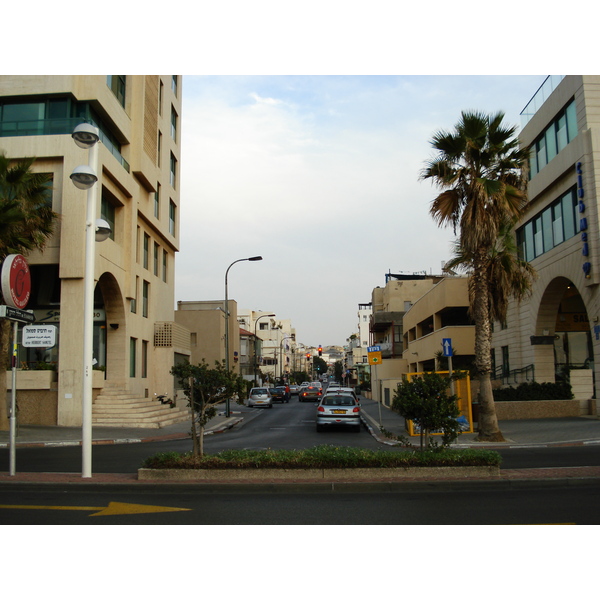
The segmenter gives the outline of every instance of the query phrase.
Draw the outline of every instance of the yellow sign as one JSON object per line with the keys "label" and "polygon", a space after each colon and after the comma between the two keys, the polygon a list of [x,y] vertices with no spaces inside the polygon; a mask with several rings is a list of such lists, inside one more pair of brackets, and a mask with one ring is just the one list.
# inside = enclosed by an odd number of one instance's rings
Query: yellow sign
{"label": "yellow sign", "polygon": [[376,365],[381,364],[382,360],[382,353],[380,352],[369,352],[368,355],[368,364],[371,365]]}

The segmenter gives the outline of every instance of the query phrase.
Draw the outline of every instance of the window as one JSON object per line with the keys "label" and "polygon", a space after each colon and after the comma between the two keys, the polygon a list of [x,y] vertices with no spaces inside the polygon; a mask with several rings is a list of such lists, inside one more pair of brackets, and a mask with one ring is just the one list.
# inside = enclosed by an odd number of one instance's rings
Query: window
{"label": "window", "polygon": [[171,136],[174,141],[177,141],[177,122],[178,116],[173,107],[171,107]]}
{"label": "window", "polygon": [[160,167],[162,166],[162,157],[161,159],[162,151],[162,134],[159,130],[158,134],[157,147],[157,166]]}
{"label": "window", "polygon": [[149,248],[150,238],[148,234],[144,233],[143,244],[143,266],[146,270],[147,269],[149,268]]}
{"label": "window", "polygon": [[132,337],[130,340],[130,366],[129,373],[130,377],[136,377],[136,361],[137,343],[137,339]]}
{"label": "window", "polygon": [[577,204],[576,189],[574,187],[535,216],[527,223],[516,231],[517,243],[520,257],[530,261],[576,235],[579,231],[579,223],[577,215]]}
{"label": "window", "polygon": [[126,75],[107,75],[107,84],[116,97],[119,102],[122,106],[125,106],[126,80]]}
{"label": "window", "polygon": [[160,183],[157,183],[157,186],[156,191],[154,195],[154,216],[158,219],[160,216],[160,203],[161,187]]}
{"label": "window", "polygon": [[176,210],[176,207],[173,201],[171,199],[169,209],[169,233],[175,237]]}
{"label": "window", "polygon": [[162,115],[162,111],[164,94],[164,85],[162,81],[160,81],[159,88],[159,115],[163,116]]}
{"label": "window", "polygon": [[110,227],[110,231],[109,238],[113,240],[115,239],[115,206],[107,191],[103,187],[102,191],[101,204],[101,212],[100,214],[101,218],[108,222]]}
{"label": "window", "polygon": [[171,186],[175,189],[176,188],[177,178],[177,161],[172,152],[170,155],[170,182]]}
{"label": "window", "polygon": [[160,249],[158,244],[154,242],[153,268],[154,273],[155,277],[159,275],[159,263]]}
{"label": "window", "polygon": [[142,339],[142,345],[141,368],[141,378],[147,378],[148,366],[148,341]]}
{"label": "window", "polygon": [[136,313],[137,311],[137,300],[139,285],[139,277],[136,276],[135,283],[135,288],[133,291],[133,297],[131,298],[130,309],[132,313]]}
{"label": "window", "polygon": [[145,319],[148,317],[149,305],[149,282],[144,280],[142,288],[142,315]]}
{"label": "window", "polygon": [[171,84],[171,88],[175,96],[177,96],[178,90],[178,79],[177,75],[173,75],[172,77]]}
{"label": "window", "polygon": [[162,278],[164,282],[167,282],[167,276],[168,252],[165,250],[163,250],[163,263]]}
{"label": "window", "polygon": [[532,145],[530,155],[530,179],[536,174],[576,137],[577,133],[577,125],[575,101],[573,99],[566,108],[559,113],[556,117],[535,141]]}

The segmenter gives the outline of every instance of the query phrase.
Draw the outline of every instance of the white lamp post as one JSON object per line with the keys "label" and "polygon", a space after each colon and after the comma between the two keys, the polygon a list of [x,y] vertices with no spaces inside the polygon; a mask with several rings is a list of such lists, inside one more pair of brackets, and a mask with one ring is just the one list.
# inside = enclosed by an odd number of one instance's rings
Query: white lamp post
{"label": "white lamp post", "polygon": [[255,329],[254,336],[255,334],[254,343],[254,384],[258,386],[257,379],[258,366],[257,359],[257,350],[258,346],[257,335],[257,328],[259,320],[263,318],[272,317],[277,316],[274,314],[265,314],[258,317],[255,322]]}
{"label": "white lamp post", "polygon": [[99,129],[89,124],[84,123],[77,126],[72,134],[75,143],[81,148],[89,150],[88,159],[88,165],[76,167],[70,177],[76,187],[87,191],[85,260],[84,283],[84,310],[82,412],[82,478],[92,477],[92,463],[91,459],[92,441],[92,379],[93,357],[93,310],[94,288],[95,250],[95,241],[102,241],[107,238],[110,233],[110,227],[106,221],[100,220],[96,223],[97,183]]}
{"label": "white lamp post", "polygon": [[[254,257],[239,259],[230,264],[226,271],[225,278],[225,336],[225,365],[228,373],[230,368],[229,345],[229,317],[228,294],[228,273],[231,267],[238,262],[247,261],[261,261],[263,256],[254,256]],[[230,417],[230,399],[228,397],[226,403],[226,417]]]}

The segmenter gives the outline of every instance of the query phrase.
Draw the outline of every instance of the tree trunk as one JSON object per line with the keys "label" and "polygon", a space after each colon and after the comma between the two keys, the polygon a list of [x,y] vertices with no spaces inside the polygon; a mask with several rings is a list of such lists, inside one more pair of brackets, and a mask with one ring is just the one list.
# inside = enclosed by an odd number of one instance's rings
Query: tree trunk
{"label": "tree trunk", "polygon": [[486,276],[486,264],[484,256],[487,252],[483,251],[479,255],[473,270],[473,316],[475,323],[475,354],[477,375],[480,384],[479,397],[479,433],[475,440],[479,441],[505,441],[498,425],[491,385],[491,326],[489,312],[488,284]]}

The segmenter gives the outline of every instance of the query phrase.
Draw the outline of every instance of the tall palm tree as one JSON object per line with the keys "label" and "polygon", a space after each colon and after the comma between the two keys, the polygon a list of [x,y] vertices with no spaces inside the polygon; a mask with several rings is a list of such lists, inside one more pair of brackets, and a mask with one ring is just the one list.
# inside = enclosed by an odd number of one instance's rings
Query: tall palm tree
{"label": "tall palm tree", "polygon": [[[43,250],[53,231],[53,227],[58,216],[52,209],[48,201],[50,179],[47,175],[31,172],[35,158],[29,158],[13,161],[0,153],[0,263],[10,254],[27,254],[34,249]],[[6,372],[8,364],[10,325],[7,319],[0,319],[0,390],[6,390]],[[6,411],[6,403],[2,401],[0,405],[0,429],[6,429],[8,425]],[[0,303],[4,302],[0,292]]]}
{"label": "tall palm tree", "polygon": [[437,152],[421,172],[421,179],[430,179],[442,192],[431,202],[430,213],[439,226],[452,225],[457,234],[461,250],[470,258],[472,299],[471,310],[475,324],[475,364],[480,386],[479,397],[480,406],[479,439],[487,441],[503,441],[494,406],[491,383],[491,310],[494,288],[490,276],[490,262],[502,227],[507,223],[514,223],[522,213],[526,202],[526,186],[523,174],[527,165],[528,150],[519,148],[515,127],[506,127],[502,122],[505,115],[501,112],[490,115],[478,112],[463,112],[453,132],[439,131],[434,134],[430,143]]}

